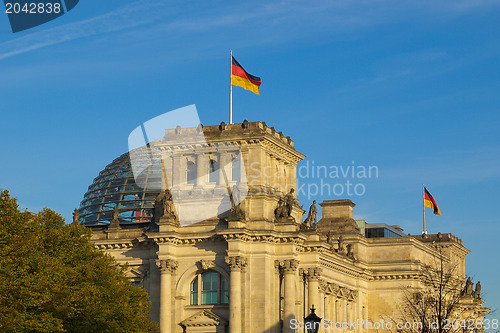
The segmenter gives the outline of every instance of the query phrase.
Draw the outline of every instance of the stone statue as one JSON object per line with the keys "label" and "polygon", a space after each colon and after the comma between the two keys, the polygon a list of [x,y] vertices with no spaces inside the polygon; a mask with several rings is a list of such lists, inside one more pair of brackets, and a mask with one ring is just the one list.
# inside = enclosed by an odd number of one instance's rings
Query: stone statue
{"label": "stone statue", "polygon": [[327,235],[327,243],[331,245],[332,245],[332,249],[333,247],[333,240],[334,242],[333,236],[333,232],[331,231],[329,231]]}
{"label": "stone statue", "polygon": [[274,212],[275,214],[276,219],[282,218],[287,216],[287,209],[284,201],[281,197],[278,202],[277,206]]}
{"label": "stone statue", "polygon": [[283,201],[286,208],[286,217],[290,217],[292,212],[293,205],[295,204],[295,198],[294,191],[293,187],[287,195],[286,194]]}
{"label": "stone statue", "polygon": [[78,226],[79,224],[79,213],[77,209],[75,207],[73,214],[73,222],[70,224],[73,226]]}
{"label": "stone statue", "polygon": [[471,277],[469,277],[466,282],[465,291],[465,295],[467,295],[465,296],[472,295],[473,289],[473,282],[471,281]]}
{"label": "stone statue", "polygon": [[476,288],[474,294],[474,298],[476,299],[480,299],[481,297],[481,284],[479,280],[476,285]]}
{"label": "stone statue", "polygon": [[229,220],[236,221],[246,220],[245,219],[245,214],[241,208],[240,205],[242,199],[241,197],[241,193],[239,188],[238,185],[234,185],[231,191],[231,203],[232,207],[229,214]]}
{"label": "stone statue", "polygon": [[233,202],[234,206],[238,206],[241,202],[241,193],[238,186],[236,185],[234,185],[231,192],[233,200]]}
{"label": "stone statue", "polygon": [[112,216],[112,220],[110,222],[110,226],[109,224],[108,228],[115,228],[119,229],[120,227],[119,216],[119,212],[118,207],[116,204],[113,210]]}
{"label": "stone statue", "polygon": [[166,189],[157,196],[153,205],[153,220],[155,223],[162,222],[159,220],[171,220],[176,221],[177,217],[175,213],[175,208],[172,195],[169,189]]}
{"label": "stone statue", "polygon": [[350,244],[348,245],[347,246],[347,256],[352,259],[355,259],[353,246]]}
{"label": "stone statue", "polygon": [[344,242],[344,241],[342,234],[338,239],[338,245],[337,252],[341,254],[345,254],[347,253]]}
{"label": "stone statue", "polygon": [[304,223],[305,224],[307,228],[312,228],[310,227],[316,226],[317,221],[316,219],[317,213],[317,209],[315,205],[316,203],[315,199],[310,207],[308,215]]}
{"label": "stone statue", "polygon": [[159,192],[161,193],[156,197],[154,202],[153,205],[153,221],[156,223],[158,223],[160,218],[163,216],[164,209],[163,208],[164,193],[163,192]]}
{"label": "stone statue", "polygon": [[274,211],[274,212],[277,222],[291,222],[291,221],[295,222],[294,218],[291,215],[293,206],[296,202],[295,196],[294,193],[295,190],[292,188],[289,193],[282,198],[279,199],[277,206]]}
{"label": "stone statue", "polygon": [[173,216],[174,218],[176,217],[174,212],[175,206],[174,208],[173,198],[171,193],[169,189],[165,189],[164,193],[163,208],[163,216]]}

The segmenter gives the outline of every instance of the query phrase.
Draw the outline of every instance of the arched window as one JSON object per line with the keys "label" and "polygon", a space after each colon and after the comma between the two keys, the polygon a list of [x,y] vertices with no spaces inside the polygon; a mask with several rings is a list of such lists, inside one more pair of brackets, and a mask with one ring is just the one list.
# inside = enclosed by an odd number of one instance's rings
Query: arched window
{"label": "arched window", "polygon": [[196,166],[194,162],[188,161],[187,164],[186,176],[187,184],[192,184],[194,185],[196,181]]}
{"label": "arched window", "polygon": [[218,183],[219,179],[219,165],[217,161],[211,159],[209,163],[209,182],[214,183]]}
{"label": "arched window", "polygon": [[232,181],[241,181],[241,162],[239,154],[237,157],[232,160],[231,168],[232,174]]}
{"label": "arched window", "polygon": [[219,273],[214,271],[207,271],[197,275],[191,283],[190,291],[191,293],[191,305],[198,305],[221,304],[228,304],[229,302],[228,298],[229,294],[229,287],[227,279]]}

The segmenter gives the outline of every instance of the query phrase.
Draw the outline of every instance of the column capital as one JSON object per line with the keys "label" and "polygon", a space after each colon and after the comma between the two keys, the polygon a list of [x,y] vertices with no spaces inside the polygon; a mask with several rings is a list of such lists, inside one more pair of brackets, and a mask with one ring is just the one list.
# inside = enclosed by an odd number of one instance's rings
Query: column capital
{"label": "column capital", "polygon": [[296,272],[297,269],[299,264],[299,261],[295,259],[289,259],[283,261],[283,265],[282,267],[285,273],[292,273]]}
{"label": "column capital", "polygon": [[[275,267],[278,271],[282,271],[285,273],[292,273],[296,271],[298,267],[299,263],[299,261],[295,259],[289,259],[281,261],[279,260],[275,260]],[[304,272],[308,270],[303,270]]]}
{"label": "column capital", "polygon": [[308,268],[307,273],[307,277],[309,281],[314,280],[319,280],[323,269],[318,267],[313,267],[315,268]]}
{"label": "column capital", "polygon": [[178,262],[172,259],[158,259],[154,261],[162,274],[169,273],[174,274],[178,267]]}
{"label": "column capital", "polygon": [[246,258],[239,256],[227,256],[226,258],[225,256],[225,261],[231,271],[240,271],[244,270],[247,265],[247,262]]}

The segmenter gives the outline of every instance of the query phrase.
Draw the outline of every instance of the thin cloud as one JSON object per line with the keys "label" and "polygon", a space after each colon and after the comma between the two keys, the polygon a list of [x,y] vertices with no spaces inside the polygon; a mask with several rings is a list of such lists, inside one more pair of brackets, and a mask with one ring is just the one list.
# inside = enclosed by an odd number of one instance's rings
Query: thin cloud
{"label": "thin cloud", "polygon": [[[448,1],[436,3],[430,2],[404,2],[389,0],[375,2],[366,0],[336,1],[313,0],[305,2],[296,0],[272,2],[265,1],[248,3],[238,6],[224,2],[219,2],[214,5],[205,5],[190,1],[170,2],[152,0],[135,2],[103,15],[41,31],[11,41],[0,43],[0,60],[17,55],[81,38],[146,26],[146,31],[154,33],[142,35],[145,39],[156,38],[165,30],[186,33],[216,29],[222,30],[228,27],[248,30],[247,22],[251,22],[254,29],[248,33],[259,35],[259,40],[264,44],[271,42],[270,40],[283,41],[300,38],[313,31],[324,33],[341,33],[347,30],[359,30],[370,26],[384,24],[431,12],[447,15],[461,15],[467,11],[484,9],[499,5],[498,1],[491,0],[477,1]],[[172,17],[168,23],[161,19]],[[145,33],[136,29],[135,33]],[[151,26],[146,25],[157,22]]]}
{"label": "thin cloud", "polygon": [[[0,44],[0,60],[17,55],[42,48],[85,37],[127,29],[153,22],[164,15],[165,4],[140,1],[123,7],[116,10],[93,18],[80,21],[37,32],[11,41],[5,42]],[[131,19],[132,13],[134,18]]]}

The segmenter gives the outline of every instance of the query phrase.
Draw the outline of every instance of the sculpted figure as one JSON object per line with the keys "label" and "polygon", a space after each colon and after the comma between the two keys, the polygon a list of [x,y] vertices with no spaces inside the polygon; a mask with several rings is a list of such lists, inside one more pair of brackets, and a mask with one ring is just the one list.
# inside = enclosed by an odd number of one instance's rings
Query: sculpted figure
{"label": "sculpted figure", "polygon": [[234,185],[231,192],[233,200],[234,207],[240,204],[241,200],[241,194],[238,186],[236,185]]}
{"label": "sculpted figure", "polygon": [[165,197],[165,193],[163,192],[162,192],[155,198],[155,202],[153,204],[153,221],[155,222],[159,222],[159,220],[163,215],[164,211],[163,206],[163,202]]}
{"label": "sculpted figure", "polygon": [[163,216],[174,217],[175,217],[174,208],[173,198],[171,193],[169,189],[165,189],[164,193],[163,206]]}
{"label": "sculpted figure", "polygon": [[229,218],[233,220],[240,220],[245,219],[245,214],[241,208],[240,205],[242,199],[241,197],[241,193],[239,188],[238,185],[234,185],[232,189],[230,194],[231,196],[231,203],[232,207],[230,211]]}
{"label": "sculpted figure", "polygon": [[474,298],[479,299],[481,298],[481,284],[479,280],[476,285],[476,288],[474,294]]}
{"label": "sculpted figure", "polygon": [[294,191],[296,191],[292,188],[288,194],[284,196],[284,202],[286,209],[285,213],[286,213],[285,217],[290,217],[291,215],[293,205],[295,202],[295,198]]}
{"label": "sculpted figure", "polygon": [[113,210],[113,212],[112,219],[114,220],[118,220],[119,212],[118,207],[116,204]]}
{"label": "sculpted figure", "polygon": [[73,220],[72,224],[73,226],[77,226],[79,223],[79,213],[77,209],[75,207],[73,214]]}
{"label": "sculpted figure", "polygon": [[347,256],[352,259],[355,259],[355,256],[353,247],[350,243],[348,246],[347,244]]}
{"label": "sculpted figure", "polygon": [[116,204],[113,210],[112,217],[112,221],[111,219],[110,224],[108,227],[109,228],[122,228],[120,227],[119,216],[119,212],[118,207]]}
{"label": "sculpted figure", "polygon": [[465,295],[472,295],[473,289],[473,282],[471,281],[471,277],[469,277],[466,282],[465,293]]}
{"label": "sculpted figure", "polygon": [[338,247],[337,252],[343,254],[347,253],[346,252],[346,250],[344,242],[342,235],[340,237],[339,235],[338,243]]}
{"label": "sculpted figure", "polygon": [[276,218],[285,217],[286,217],[287,208],[286,207],[283,199],[281,197],[278,202],[277,206],[274,212]]}
{"label": "sculpted figure", "polygon": [[315,205],[316,203],[315,199],[310,207],[308,215],[305,221],[304,222],[308,228],[309,228],[316,225],[317,221],[316,219],[317,213],[317,209]]}
{"label": "sculpted figure", "polygon": [[157,223],[163,217],[168,218],[172,218],[176,219],[175,208],[172,195],[169,189],[166,189],[157,196],[153,205],[153,221]]}
{"label": "sculpted figure", "polygon": [[331,245],[333,249],[333,243],[334,239],[333,236],[333,232],[331,231],[329,231],[327,235],[327,243]]}

